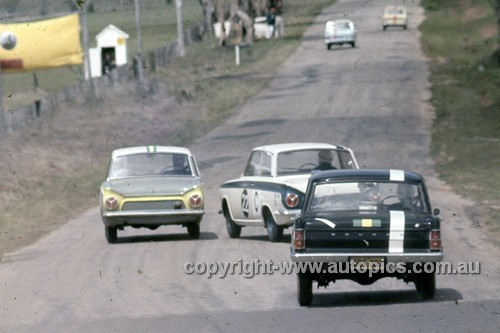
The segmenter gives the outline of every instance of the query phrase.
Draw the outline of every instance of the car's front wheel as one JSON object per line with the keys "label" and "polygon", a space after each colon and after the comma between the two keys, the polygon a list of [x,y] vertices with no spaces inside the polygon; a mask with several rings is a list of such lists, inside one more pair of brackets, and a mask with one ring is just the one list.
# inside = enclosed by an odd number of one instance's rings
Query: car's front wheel
{"label": "car's front wheel", "polygon": [[241,226],[236,225],[232,219],[228,210],[227,207],[224,207],[224,214],[226,221],[226,227],[228,235],[231,238],[239,238],[241,233]]}
{"label": "car's front wheel", "polygon": [[190,225],[189,223],[187,227],[188,231],[189,237],[193,239],[199,239],[200,235],[200,224],[198,223],[191,223]]}
{"label": "car's front wheel", "polygon": [[312,277],[310,273],[306,272],[307,273],[297,273],[297,299],[300,306],[307,306],[311,304],[312,300]]}
{"label": "car's front wheel", "polygon": [[105,235],[106,239],[109,244],[112,244],[117,242],[117,228],[115,227],[105,226]]}
{"label": "car's front wheel", "polygon": [[356,46],[356,43],[355,42],[351,42],[352,49],[353,48],[357,47]]}
{"label": "car's front wheel", "polygon": [[415,282],[416,288],[417,290],[424,299],[428,300],[433,299],[435,295],[436,287],[435,272],[431,272],[433,273],[420,273],[417,277]]}
{"label": "car's front wheel", "polygon": [[275,221],[271,213],[269,212],[268,211],[265,215],[265,221],[268,234],[268,237],[271,242],[276,242],[280,241],[283,235],[283,227],[278,226]]}

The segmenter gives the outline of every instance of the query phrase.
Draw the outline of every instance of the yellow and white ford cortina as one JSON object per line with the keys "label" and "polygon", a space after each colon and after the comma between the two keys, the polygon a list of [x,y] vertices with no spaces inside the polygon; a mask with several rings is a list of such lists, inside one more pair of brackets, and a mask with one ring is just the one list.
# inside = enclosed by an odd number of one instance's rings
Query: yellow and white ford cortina
{"label": "yellow and white ford cortina", "polygon": [[182,147],[164,146],[142,146],[117,149],[112,152],[111,161],[107,178],[102,184],[100,190],[100,206],[102,220],[105,226],[105,235],[108,243],[115,243],[117,239],[117,230],[129,226],[138,228],[143,227],[151,229],[155,229],[162,225],[176,224],[186,226],[191,238],[199,238],[200,232],[200,223],[204,214],[204,200],[200,173],[194,157],[188,149]]}
{"label": "yellow and white ford cortina", "polygon": [[391,5],[384,8],[383,21],[383,30],[387,30],[387,27],[394,26],[400,26],[407,30],[408,20],[407,9],[403,6]]}
{"label": "yellow and white ford cortina", "polygon": [[313,172],[338,169],[358,169],[358,165],[351,149],[341,146],[324,143],[290,143],[263,146],[254,148],[251,153],[244,171],[240,178],[227,181],[220,186],[221,203],[222,207],[221,213],[225,215],[227,232],[230,238],[239,238],[242,227],[251,226],[267,227],[268,238],[272,242],[280,241],[284,228],[292,226],[295,217],[302,207],[309,178]]}

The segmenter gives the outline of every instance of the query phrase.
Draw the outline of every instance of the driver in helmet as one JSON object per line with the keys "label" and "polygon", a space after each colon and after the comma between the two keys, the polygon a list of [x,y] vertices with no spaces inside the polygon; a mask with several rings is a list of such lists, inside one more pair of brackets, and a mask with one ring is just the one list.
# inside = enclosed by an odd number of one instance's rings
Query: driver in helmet
{"label": "driver in helmet", "polygon": [[187,159],[187,156],[182,154],[174,154],[172,158],[172,159],[174,170],[173,174],[182,175],[190,174],[190,170]]}
{"label": "driver in helmet", "polygon": [[318,165],[315,170],[325,171],[326,170],[332,170],[336,169],[332,164],[333,159],[333,155],[331,151],[329,150],[323,150],[318,153]]}

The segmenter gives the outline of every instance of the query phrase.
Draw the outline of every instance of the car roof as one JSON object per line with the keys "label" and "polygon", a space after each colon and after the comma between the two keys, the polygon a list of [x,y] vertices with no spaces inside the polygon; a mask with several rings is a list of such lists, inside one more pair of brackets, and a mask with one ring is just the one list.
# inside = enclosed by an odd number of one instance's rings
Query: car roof
{"label": "car roof", "polygon": [[335,181],[338,180],[348,180],[357,181],[362,180],[373,181],[418,182],[423,182],[424,180],[422,176],[414,172],[394,169],[344,169],[340,170],[325,171],[314,173],[311,177],[311,182],[319,182],[329,180]]}
{"label": "car roof", "polygon": [[192,155],[189,149],[183,147],[171,146],[161,146],[151,145],[149,146],[141,146],[129,147],[117,149],[112,152],[112,159],[114,159],[121,156],[138,154],[145,153],[174,153],[181,154]]}
{"label": "car roof", "polygon": [[315,143],[303,142],[301,143],[293,143],[275,144],[256,147],[252,151],[259,150],[263,150],[274,154],[286,151],[304,150],[309,149],[348,149],[342,146],[325,143]]}

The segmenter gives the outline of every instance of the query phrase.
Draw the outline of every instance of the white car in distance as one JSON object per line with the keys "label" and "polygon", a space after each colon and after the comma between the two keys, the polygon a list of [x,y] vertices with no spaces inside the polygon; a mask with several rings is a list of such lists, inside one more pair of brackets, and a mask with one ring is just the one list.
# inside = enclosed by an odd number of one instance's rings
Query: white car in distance
{"label": "white car in distance", "polygon": [[357,31],[355,28],[354,24],[351,20],[343,19],[339,19],[341,20],[327,21],[325,27],[325,31],[324,35],[326,47],[329,51],[333,45],[337,45],[350,44],[353,48],[356,47],[356,41]]}

